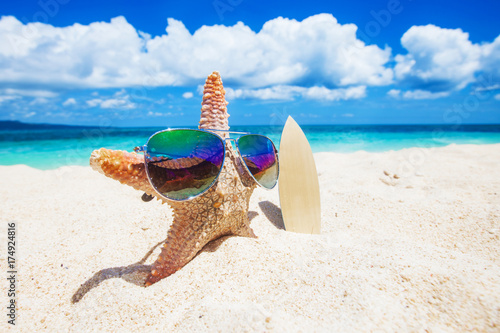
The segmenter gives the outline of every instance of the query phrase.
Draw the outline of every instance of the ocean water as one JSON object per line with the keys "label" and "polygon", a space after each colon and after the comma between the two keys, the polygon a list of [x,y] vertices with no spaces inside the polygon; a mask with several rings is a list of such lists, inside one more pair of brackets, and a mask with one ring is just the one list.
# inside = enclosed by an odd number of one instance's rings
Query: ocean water
{"label": "ocean water", "polygon": [[[103,147],[131,151],[134,147],[145,144],[150,135],[163,128],[104,128],[36,127],[27,129],[14,126],[2,126],[0,130],[0,165],[10,165],[23,164],[43,170],[56,168],[69,165],[88,165],[91,152],[96,149]],[[370,152],[380,152],[415,147],[431,148],[445,146],[453,143],[458,144],[487,144],[500,143],[500,125],[462,125],[458,127],[453,126],[405,125],[320,125],[316,126],[303,126],[302,128],[307,137],[314,152],[337,152],[348,153],[362,150]],[[251,132],[269,136],[279,150],[280,137],[283,126],[233,126],[230,130]]]}

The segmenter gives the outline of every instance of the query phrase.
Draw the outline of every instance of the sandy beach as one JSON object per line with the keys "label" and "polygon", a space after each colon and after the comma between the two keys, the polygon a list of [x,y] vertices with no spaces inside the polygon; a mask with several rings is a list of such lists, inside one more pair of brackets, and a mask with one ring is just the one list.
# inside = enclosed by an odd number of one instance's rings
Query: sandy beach
{"label": "sandy beach", "polygon": [[[303,235],[284,231],[279,206],[278,190],[256,189],[250,202],[251,226],[258,238],[228,237],[210,245],[181,270],[148,288],[136,285],[133,274],[155,261],[172,220],[171,209],[158,201],[142,202],[140,192],[85,167],[63,167],[55,170],[43,171],[24,166],[1,166],[2,177],[0,181],[2,269],[6,272],[7,222],[17,224],[18,314],[15,329],[22,332],[47,331],[140,331],[144,332],[195,331],[259,331],[291,332],[328,331],[475,331],[498,332],[500,328],[500,144],[490,145],[453,145],[442,148],[416,148],[380,153],[318,153],[314,155],[318,171],[322,203],[322,231],[320,235]],[[7,294],[2,291],[0,302],[6,314]],[[10,328],[4,313],[0,329]]]}

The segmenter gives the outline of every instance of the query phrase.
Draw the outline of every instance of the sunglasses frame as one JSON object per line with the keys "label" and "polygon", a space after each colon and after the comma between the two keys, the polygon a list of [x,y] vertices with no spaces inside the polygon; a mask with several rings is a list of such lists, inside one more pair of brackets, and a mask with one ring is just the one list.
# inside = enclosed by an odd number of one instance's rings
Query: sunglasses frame
{"label": "sunglasses frame", "polygon": [[[159,131],[151,135],[148,139],[146,144],[141,146],[136,147],[133,149],[135,153],[144,152],[144,163],[149,183],[150,183],[156,193],[167,200],[178,202],[189,201],[201,195],[210,189],[217,182],[225,162],[227,149],[226,144],[227,141],[234,141],[238,155],[241,163],[244,167],[246,171],[259,186],[267,190],[270,190],[274,188],[278,182],[279,174],[279,163],[278,152],[274,144],[270,138],[264,135],[247,132],[242,132],[226,130],[210,129],[201,129],[179,128],[172,128]],[[219,172],[211,184],[204,190],[198,194],[184,199],[176,199],[168,198],[157,190],[153,183],[149,174],[149,170],[147,166],[146,157],[148,144],[152,137],[158,134],[166,132],[177,131],[179,130],[185,130],[201,132],[205,132],[214,135],[221,140],[224,150],[222,163]],[[275,157],[277,166],[277,175],[275,184],[270,188],[261,185],[250,171],[243,158],[238,145],[238,140],[242,137],[247,135],[252,135],[264,137],[270,141],[273,147]],[[232,134],[237,134],[241,135],[237,139],[233,138],[224,138],[213,132],[220,132]]]}

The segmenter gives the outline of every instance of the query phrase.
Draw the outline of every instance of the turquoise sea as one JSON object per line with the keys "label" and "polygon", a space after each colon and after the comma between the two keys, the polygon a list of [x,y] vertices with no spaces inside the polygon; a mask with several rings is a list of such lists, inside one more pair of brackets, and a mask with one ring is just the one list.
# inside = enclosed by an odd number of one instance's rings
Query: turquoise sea
{"label": "turquoise sea", "polygon": [[[131,151],[136,146],[145,144],[150,135],[164,128],[120,128],[76,127],[44,125],[29,126],[14,122],[0,122],[0,165],[10,165],[23,164],[40,169],[52,169],[68,165],[88,165],[91,151],[103,147]],[[358,151],[380,152],[415,147],[427,148],[445,146],[451,144],[487,144],[500,143],[500,125],[463,125],[459,126],[439,125],[314,125],[316,126],[301,126],[311,145],[313,152],[339,152],[346,153]],[[282,126],[232,126],[231,130],[263,134],[269,136],[278,148]]]}

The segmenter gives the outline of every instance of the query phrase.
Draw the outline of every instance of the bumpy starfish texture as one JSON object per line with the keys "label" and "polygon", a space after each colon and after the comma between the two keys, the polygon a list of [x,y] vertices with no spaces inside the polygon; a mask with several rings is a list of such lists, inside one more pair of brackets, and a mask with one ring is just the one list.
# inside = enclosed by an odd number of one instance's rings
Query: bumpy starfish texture
{"label": "bumpy starfish texture", "polygon": [[[227,112],[227,105],[228,103],[225,99],[225,92],[220,76],[216,71],[207,78],[204,88],[203,98],[199,126],[200,129],[208,129],[229,130],[228,120],[229,116]],[[221,133],[223,137],[227,137],[227,133]]]}
{"label": "bumpy starfish texture", "polygon": [[[171,205],[174,212],[174,220],[160,254],[152,266],[151,271],[145,282],[146,287],[174,273],[185,265],[209,242],[226,235],[235,235],[251,237],[256,237],[249,225],[248,214],[248,206],[251,195],[256,186],[255,181],[244,171],[239,158],[229,142],[226,146],[226,155],[224,165],[216,184],[202,195],[190,201],[179,202],[167,201],[157,194],[150,184],[147,177],[144,164],[144,156],[123,151],[116,151],[102,148],[93,152],[90,159],[90,164],[93,169],[107,176],[155,197]],[[207,79],[205,83],[199,128],[225,130],[229,129],[228,122],[227,103],[225,99],[225,93],[219,73],[213,72]],[[218,132],[222,136],[227,136],[227,133]]]}

